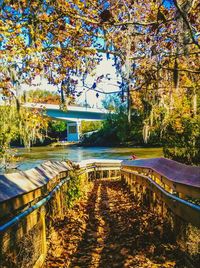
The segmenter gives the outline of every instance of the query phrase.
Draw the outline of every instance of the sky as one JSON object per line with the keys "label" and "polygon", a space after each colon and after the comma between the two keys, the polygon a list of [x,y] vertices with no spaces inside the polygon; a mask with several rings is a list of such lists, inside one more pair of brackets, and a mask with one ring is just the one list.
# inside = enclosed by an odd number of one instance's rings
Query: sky
{"label": "sky", "polygon": [[[108,73],[109,75],[110,80],[104,79],[98,84],[97,89],[101,91],[110,92],[120,91],[119,90],[119,86],[116,81],[120,81],[120,78],[116,75],[115,71],[115,67],[113,66],[114,62],[112,59],[107,60],[105,55],[103,59],[93,72],[93,76],[89,75],[88,76],[86,80],[86,86],[91,87],[95,81],[97,77],[101,76],[102,75],[106,76]],[[92,107],[96,108],[97,107],[101,108],[102,106],[102,101],[106,96],[106,94],[102,94],[100,93],[98,98],[97,99],[96,94],[97,92],[83,88],[82,83],[79,78],[79,84],[78,82],[77,90],[83,92],[80,97],[77,98],[76,101],[79,104],[86,104],[86,103]],[[22,84],[22,88],[21,86],[22,91],[33,90],[37,88],[49,91],[57,91],[59,88],[56,86],[48,84],[48,81],[45,79],[40,80],[42,79],[40,77],[36,77],[33,81],[31,86],[25,85],[27,84]]]}
{"label": "sky", "polygon": [[[95,82],[96,78],[102,75],[106,76],[107,74],[110,79],[111,80],[106,79],[102,79],[102,82],[99,83],[97,87],[98,90],[106,92],[115,92],[119,91],[119,86],[117,83],[118,80],[121,80],[117,76],[115,71],[116,71],[114,66],[112,66],[114,63],[112,59],[107,60],[105,56],[100,64],[99,64],[95,70],[95,75],[93,76],[88,76],[88,79],[86,80],[86,84],[88,84],[90,88],[94,82]],[[80,96],[79,101],[83,103],[87,102],[91,107],[98,107],[102,105],[101,103],[103,99],[107,96],[106,94],[102,94],[100,93],[98,98],[97,99],[96,94],[97,92],[90,90],[85,89],[83,94]],[[82,85],[80,85],[80,89],[83,90]]]}

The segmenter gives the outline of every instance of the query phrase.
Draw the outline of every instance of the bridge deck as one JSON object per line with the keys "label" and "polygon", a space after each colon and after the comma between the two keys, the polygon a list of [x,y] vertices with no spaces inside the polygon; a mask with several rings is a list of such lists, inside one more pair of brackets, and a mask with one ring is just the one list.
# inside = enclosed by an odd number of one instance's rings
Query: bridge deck
{"label": "bridge deck", "polygon": [[45,267],[121,267],[174,267],[176,263],[180,267],[182,262],[180,253],[176,245],[170,242],[170,237],[169,230],[162,232],[163,220],[137,203],[129,191],[121,181],[116,179],[104,179],[94,181],[90,186],[87,197],[73,208],[67,217],[62,221],[56,222],[51,239],[51,243]]}

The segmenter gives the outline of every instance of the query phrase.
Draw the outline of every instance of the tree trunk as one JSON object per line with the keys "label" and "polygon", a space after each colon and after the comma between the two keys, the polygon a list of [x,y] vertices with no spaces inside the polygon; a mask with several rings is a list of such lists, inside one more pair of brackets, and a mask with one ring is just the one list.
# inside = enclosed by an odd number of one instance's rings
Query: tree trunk
{"label": "tree trunk", "polygon": [[131,52],[131,27],[130,25],[128,26],[127,41],[126,56],[125,67],[126,71],[127,89],[127,107],[128,123],[131,124],[131,98],[130,91],[131,83],[130,79],[131,65],[131,58],[130,60]]}
{"label": "tree trunk", "polygon": [[132,115],[131,103],[130,88],[130,83],[128,82],[127,97],[127,107],[128,119],[128,123],[131,124],[131,113]]}

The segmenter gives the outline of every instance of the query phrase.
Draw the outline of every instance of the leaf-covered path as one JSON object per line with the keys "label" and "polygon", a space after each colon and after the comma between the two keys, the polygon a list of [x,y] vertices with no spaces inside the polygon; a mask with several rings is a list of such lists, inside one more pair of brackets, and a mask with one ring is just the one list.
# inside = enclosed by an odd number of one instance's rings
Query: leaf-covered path
{"label": "leaf-covered path", "polygon": [[46,263],[46,267],[89,267],[93,268],[98,267],[104,267],[108,268],[115,267],[142,267],[184,267],[180,261],[182,257],[176,245],[169,243],[169,237],[167,233],[163,232],[163,224],[162,219],[138,204],[129,191],[120,180],[111,180],[106,179],[95,181],[92,186],[86,198],[77,204],[69,213],[65,219],[56,223],[50,239],[50,247]]}

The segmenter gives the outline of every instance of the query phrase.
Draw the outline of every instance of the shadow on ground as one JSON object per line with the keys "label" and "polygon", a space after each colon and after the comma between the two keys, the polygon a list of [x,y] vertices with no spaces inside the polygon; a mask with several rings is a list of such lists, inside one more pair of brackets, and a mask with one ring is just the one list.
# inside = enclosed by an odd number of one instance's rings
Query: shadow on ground
{"label": "shadow on ground", "polygon": [[167,239],[167,233],[163,233],[163,220],[144,207],[140,206],[126,187],[120,180],[114,180],[104,179],[95,181],[91,190],[89,191],[87,199],[80,201],[69,213],[65,219],[56,223],[54,229],[53,234],[50,238],[50,247],[46,263],[46,267],[68,267],[73,268],[84,267],[82,268],[91,267],[109,268],[116,267],[120,268],[125,267],[149,267],[173,267],[180,268],[184,267],[182,255],[177,246]]}

